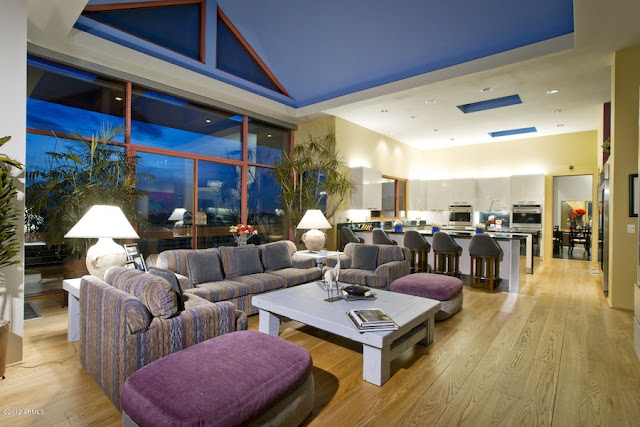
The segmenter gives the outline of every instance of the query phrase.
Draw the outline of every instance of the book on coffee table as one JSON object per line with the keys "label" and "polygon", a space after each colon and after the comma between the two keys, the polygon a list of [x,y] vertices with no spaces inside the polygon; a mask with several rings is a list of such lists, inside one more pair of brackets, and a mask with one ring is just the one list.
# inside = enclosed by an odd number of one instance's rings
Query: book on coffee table
{"label": "book on coffee table", "polygon": [[397,330],[398,328],[397,324],[382,310],[378,308],[369,309],[351,310],[346,313],[348,317],[354,325],[360,332],[373,331],[390,331]]}

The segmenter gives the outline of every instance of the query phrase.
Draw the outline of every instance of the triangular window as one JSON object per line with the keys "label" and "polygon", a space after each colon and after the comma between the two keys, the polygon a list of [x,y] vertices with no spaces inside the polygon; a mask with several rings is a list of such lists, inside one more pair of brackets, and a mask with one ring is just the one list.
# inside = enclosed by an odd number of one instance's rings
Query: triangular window
{"label": "triangular window", "polygon": [[204,62],[203,36],[204,32],[204,2],[200,0],[192,3],[174,5],[147,7],[143,6],[138,2],[131,6],[122,3],[87,6],[82,15],[186,56]]}
{"label": "triangular window", "polygon": [[217,30],[216,65],[218,69],[259,85],[284,95],[290,96],[244,38],[221,10],[218,7]]}

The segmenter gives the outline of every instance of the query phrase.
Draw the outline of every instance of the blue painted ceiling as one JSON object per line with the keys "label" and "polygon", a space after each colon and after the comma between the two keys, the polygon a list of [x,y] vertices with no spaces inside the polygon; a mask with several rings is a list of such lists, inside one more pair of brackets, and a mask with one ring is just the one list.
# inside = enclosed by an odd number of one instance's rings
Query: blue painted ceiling
{"label": "blue painted ceiling", "polygon": [[[519,0],[420,0],[406,1],[370,0],[327,0],[319,1],[279,0],[264,1],[250,0],[207,0],[207,51],[211,49],[211,38],[215,36],[215,10],[218,5],[289,93],[292,99],[237,78],[226,76],[216,69],[213,58],[197,65],[187,58],[175,57],[148,47],[141,48],[124,36],[119,38],[105,30],[94,33],[201,73],[295,107],[301,107],[373,87],[470,61],[571,33],[574,29],[572,0],[539,0],[534,2]],[[89,31],[85,23],[76,27]],[[90,4],[113,2],[93,0]]]}

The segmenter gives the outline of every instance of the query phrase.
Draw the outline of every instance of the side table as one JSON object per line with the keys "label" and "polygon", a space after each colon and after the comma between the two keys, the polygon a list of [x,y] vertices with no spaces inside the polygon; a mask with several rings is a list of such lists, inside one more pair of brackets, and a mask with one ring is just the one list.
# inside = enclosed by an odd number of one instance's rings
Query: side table
{"label": "side table", "polygon": [[344,252],[332,251],[325,251],[325,250],[317,252],[312,252],[308,250],[300,250],[295,252],[295,254],[302,256],[313,258],[316,260],[317,267],[321,268],[325,264],[328,257],[333,257],[341,254]]}
{"label": "side table", "polygon": [[80,310],[79,305],[81,278],[76,278],[74,279],[67,279],[63,280],[63,289],[68,292],[68,342],[79,341],[79,322]]}

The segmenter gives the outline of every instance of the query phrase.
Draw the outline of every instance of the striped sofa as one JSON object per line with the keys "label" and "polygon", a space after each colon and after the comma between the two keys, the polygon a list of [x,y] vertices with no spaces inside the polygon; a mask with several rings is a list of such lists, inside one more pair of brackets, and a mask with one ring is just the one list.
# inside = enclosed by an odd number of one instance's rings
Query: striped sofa
{"label": "striped sofa", "polygon": [[184,311],[178,311],[177,294],[166,280],[148,273],[121,267],[112,267],[106,272],[104,281],[92,276],[83,276],[80,288],[80,355],[82,366],[97,383],[113,403],[120,410],[120,391],[127,377],[144,366],[162,357],[223,334],[248,328],[246,314],[236,310],[230,302],[212,303],[194,295],[184,295]]}
{"label": "striped sofa", "polygon": [[[294,243],[288,240],[284,240],[256,246],[260,249],[261,272],[243,275],[239,271],[236,259],[236,254],[239,248],[227,246],[198,250],[168,250],[156,255],[152,255],[147,258],[147,266],[169,270],[174,272],[184,293],[196,295],[211,302],[228,301],[232,303],[237,310],[241,310],[248,315],[257,314],[258,310],[251,303],[253,295],[274,290],[298,285],[319,279],[322,271],[317,267],[314,259],[295,254],[297,249]],[[224,279],[216,281],[194,284],[189,274],[187,256],[191,253],[215,252],[219,255]],[[290,255],[292,267],[277,269],[270,265],[265,249],[273,245],[286,245]]]}
{"label": "striped sofa", "polygon": [[[386,290],[393,281],[410,273],[410,251],[408,248],[391,245],[368,245],[378,247],[378,253],[375,270],[369,270],[352,268],[352,262],[354,250],[357,246],[365,246],[360,243],[348,243],[344,249],[344,254],[339,256],[341,268],[339,279],[343,283],[356,284]],[[323,273],[336,266],[336,258],[327,258],[327,266],[323,268]]]}

